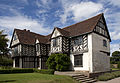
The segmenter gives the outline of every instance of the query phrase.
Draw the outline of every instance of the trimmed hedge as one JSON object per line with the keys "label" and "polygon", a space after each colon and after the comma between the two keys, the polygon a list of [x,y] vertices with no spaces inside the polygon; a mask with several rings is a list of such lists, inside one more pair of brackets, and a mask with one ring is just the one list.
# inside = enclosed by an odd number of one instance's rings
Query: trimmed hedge
{"label": "trimmed hedge", "polygon": [[109,73],[105,73],[105,74],[99,76],[98,79],[98,80],[102,81],[106,81],[117,77],[120,77],[120,71],[116,71],[116,72]]}
{"label": "trimmed hedge", "polygon": [[28,68],[24,68],[22,69],[0,69],[0,74],[4,74],[13,73],[33,73],[35,71],[32,69]]}
{"label": "trimmed hedge", "polygon": [[12,69],[14,67],[10,66],[1,66],[0,68],[3,69]]}
{"label": "trimmed hedge", "polygon": [[54,70],[52,69],[44,69],[38,70],[40,69],[34,69],[34,73],[35,72],[43,74],[54,74]]}
{"label": "trimmed hedge", "polygon": [[27,68],[20,68],[22,69],[18,68],[17,69],[15,68],[11,69],[0,69],[0,74],[4,74],[15,73],[31,73],[35,72],[43,74],[54,74],[54,70],[52,69],[44,69],[38,70],[40,69]]}

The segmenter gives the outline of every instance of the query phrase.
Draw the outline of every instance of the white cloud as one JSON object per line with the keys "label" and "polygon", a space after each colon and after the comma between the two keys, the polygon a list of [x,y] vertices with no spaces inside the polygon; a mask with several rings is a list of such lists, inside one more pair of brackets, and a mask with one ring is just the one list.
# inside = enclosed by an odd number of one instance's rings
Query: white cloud
{"label": "white cloud", "polygon": [[52,1],[50,0],[41,0],[42,2],[42,4],[46,5]]}
{"label": "white cloud", "polygon": [[112,54],[115,50],[116,51],[120,50],[119,47],[120,49],[120,44],[118,44],[114,43],[116,44],[111,44],[110,46],[111,52]]}
{"label": "white cloud", "polygon": [[120,7],[120,0],[109,0],[111,4],[114,4],[112,5],[116,6]]}
{"label": "white cloud", "polygon": [[[7,9],[11,15],[12,13],[12,16],[3,16],[5,15],[1,16],[0,17],[0,29],[2,30],[9,31],[7,33],[10,37],[12,33],[10,32],[13,32],[14,28],[24,29],[28,29],[34,32],[41,34],[47,34],[51,32],[51,29],[49,27],[45,27],[45,21],[43,17],[42,20],[34,19],[32,19],[32,18],[25,15],[18,10],[12,6],[2,5],[0,5],[0,8],[6,11]],[[10,38],[9,36],[8,38]]]}
{"label": "white cloud", "polygon": [[91,2],[81,2],[80,4],[76,4],[72,6],[71,10],[73,14],[73,20],[78,21],[80,21],[81,18],[84,18],[92,16],[92,15],[97,13],[101,11],[100,10],[104,9],[103,8],[102,4]]}
{"label": "white cloud", "polygon": [[41,14],[48,12],[45,10],[39,10],[38,13]]}
{"label": "white cloud", "polygon": [[92,2],[88,1],[90,2],[75,2],[69,1],[67,2],[69,3],[64,3],[68,1],[67,0],[63,1],[64,0],[62,0],[63,2],[62,1],[62,5],[64,9],[64,13],[60,15],[61,21],[63,24],[67,22],[68,18],[72,16],[72,19],[77,22],[81,20],[85,19],[98,13],[102,11],[103,7],[103,5],[99,3]]}
{"label": "white cloud", "polygon": [[109,6],[109,7],[113,6],[111,7],[120,7],[120,0],[99,0],[96,2],[104,4],[105,7]]}
{"label": "white cloud", "polygon": [[28,0],[17,0],[18,2],[24,4],[28,5],[28,3],[29,5]]}
{"label": "white cloud", "polygon": [[16,28],[23,29],[27,28],[25,29],[29,29],[35,32],[44,33],[49,33],[50,29],[48,28],[44,28],[44,24],[39,22],[36,20],[30,18],[26,16],[11,16],[13,17],[5,16],[0,16],[0,26],[3,27],[11,29]]}
{"label": "white cloud", "polygon": [[36,2],[35,2],[38,7],[38,8],[51,9],[50,5],[52,4],[52,0],[36,0]]}
{"label": "white cloud", "polygon": [[110,33],[112,40],[120,40],[120,27],[119,29],[120,23],[120,13],[119,12],[115,12],[113,13],[108,14],[110,13],[106,14],[105,15],[107,20],[107,24],[110,31]]}
{"label": "white cloud", "polygon": [[120,31],[112,31],[114,32],[110,32],[110,33],[112,40],[120,40]]}

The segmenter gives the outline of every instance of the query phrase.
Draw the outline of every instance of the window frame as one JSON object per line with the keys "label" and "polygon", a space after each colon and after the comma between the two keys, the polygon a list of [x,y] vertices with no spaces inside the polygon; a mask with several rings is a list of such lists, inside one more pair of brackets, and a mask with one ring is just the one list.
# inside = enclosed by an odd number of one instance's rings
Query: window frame
{"label": "window frame", "polygon": [[81,36],[74,39],[74,45],[83,45],[83,37]]}
{"label": "window frame", "polygon": [[56,39],[53,39],[53,47],[57,47],[58,45],[58,38],[54,38]]}
{"label": "window frame", "polygon": [[18,55],[19,53],[18,46],[14,47],[14,55]]}
{"label": "window frame", "polygon": [[[77,54],[79,55],[74,55],[74,67],[83,67],[83,54]],[[77,62],[78,62],[78,63],[77,64]]]}
{"label": "window frame", "polygon": [[103,46],[106,47],[107,47],[107,42],[104,38],[103,40]]}

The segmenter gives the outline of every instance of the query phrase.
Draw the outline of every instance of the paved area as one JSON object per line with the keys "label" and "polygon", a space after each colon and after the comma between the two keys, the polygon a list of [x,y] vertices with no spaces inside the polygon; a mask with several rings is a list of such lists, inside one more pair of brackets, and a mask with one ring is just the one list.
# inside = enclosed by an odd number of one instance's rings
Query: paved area
{"label": "paved area", "polygon": [[107,81],[100,81],[94,83],[120,83],[120,77]]}
{"label": "paved area", "polygon": [[81,73],[70,71],[63,72],[55,71],[56,72],[53,74],[59,75],[63,75],[72,76],[79,75]]}

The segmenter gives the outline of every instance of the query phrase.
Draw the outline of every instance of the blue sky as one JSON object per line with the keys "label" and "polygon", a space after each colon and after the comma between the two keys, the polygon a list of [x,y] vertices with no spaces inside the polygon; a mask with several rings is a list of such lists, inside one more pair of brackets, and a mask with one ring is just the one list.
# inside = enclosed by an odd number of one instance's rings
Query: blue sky
{"label": "blue sky", "polygon": [[11,38],[14,28],[25,29],[25,28],[37,33],[45,35],[50,34],[53,29],[55,26],[58,27],[62,28],[69,25],[73,24],[88,18],[96,15],[100,13],[104,13],[104,14],[107,24],[111,37],[112,40],[111,45],[111,52],[116,51],[114,50],[119,50],[120,45],[120,0],[0,0],[0,30],[5,30],[5,34],[6,32],[8,34],[8,38],[11,39]]}

